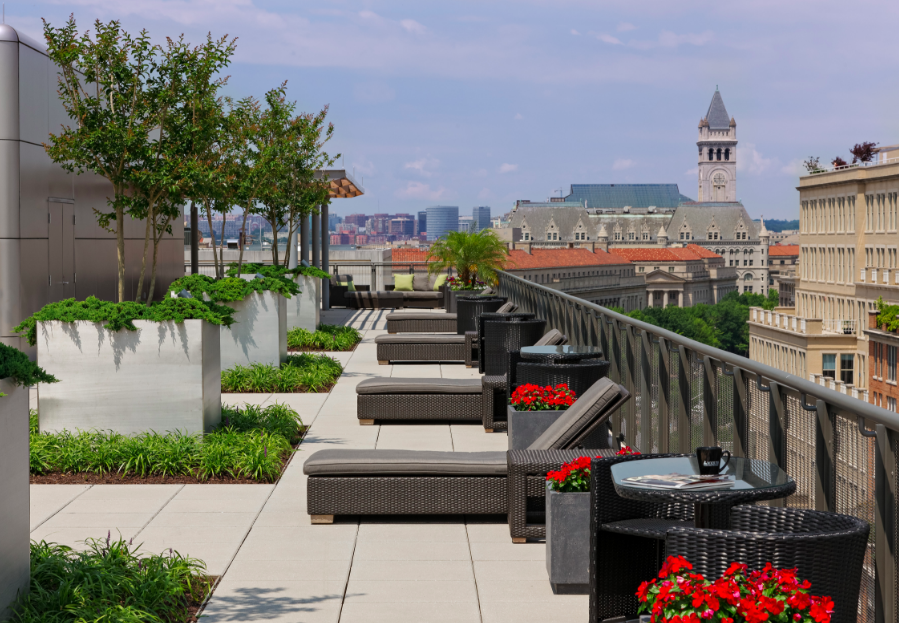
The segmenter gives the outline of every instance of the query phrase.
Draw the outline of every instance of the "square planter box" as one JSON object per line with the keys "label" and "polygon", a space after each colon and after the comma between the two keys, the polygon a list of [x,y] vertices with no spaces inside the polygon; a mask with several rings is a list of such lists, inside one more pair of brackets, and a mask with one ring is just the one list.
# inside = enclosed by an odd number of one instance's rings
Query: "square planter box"
{"label": "square planter box", "polygon": [[221,369],[225,370],[238,365],[246,366],[254,363],[271,364],[277,367],[287,359],[287,300],[279,294],[269,291],[251,293],[245,300],[222,303],[235,309],[234,322],[230,327],[221,326]]}
{"label": "square planter box", "polygon": [[295,281],[302,292],[286,300],[287,318],[287,329],[300,328],[313,332],[317,330],[320,324],[321,298],[322,279],[303,275],[297,275]]}
{"label": "square planter box", "polygon": [[456,297],[460,296],[478,295],[483,290],[462,290],[454,291],[447,288],[445,290],[445,307],[447,313],[457,313]]}
{"label": "square planter box", "polygon": [[555,594],[589,594],[590,586],[589,572],[590,516],[590,493],[562,493],[551,490],[547,483],[546,508],[546,563],[549,580]]}
{"label": "square planter box", "polygon": [[23,387],[17,387],[11,379],[0,379],[0,392],[7,396],[0,398],[0,476],[0,498],[3,502],[0,506],[0,559],[3,563],[0,567],[0,620],[6,620],[11,613],[8,608],[18,596],[28,591],[30,579],[29,518],[30,493],[29,484],[29,390]]}
{"label": "square planter box", "polygon": [[526,449],[550,427],[565,411],[561,410],[539,411],[518,411],[511,405],[507,406],[508,437],[508,450],[517,450]]}
{"label": "square planter box", "polygon": [[134,320],[137,331],[104,329],[101,323],[82,321],[67,323],[56,321],[39,323],[37,331],[38,361],[43,368],[61,381],[57,383],[40,385],[38,391],[41,431],[48,432],[87,430],[111,430],[125,435],[153,430],[161,433],[178,430],[198,434],[219,424],[221,417],[220,327],[201,320],[187,320],[181,323]]}

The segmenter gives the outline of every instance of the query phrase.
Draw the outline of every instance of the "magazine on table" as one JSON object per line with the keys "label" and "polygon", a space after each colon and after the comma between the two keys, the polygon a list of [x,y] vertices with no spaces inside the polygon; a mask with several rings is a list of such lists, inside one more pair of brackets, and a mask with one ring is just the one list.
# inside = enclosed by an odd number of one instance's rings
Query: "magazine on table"
{"label": "magazine on table", "polygon": [[649,488],[676,489],[686,490],[730,488],[735,484],[735,476],[726,474],[714,475],[693,475],[672,473],[664,475],[654,475],[636,476],[625,478],[623,482],[628,486]]}

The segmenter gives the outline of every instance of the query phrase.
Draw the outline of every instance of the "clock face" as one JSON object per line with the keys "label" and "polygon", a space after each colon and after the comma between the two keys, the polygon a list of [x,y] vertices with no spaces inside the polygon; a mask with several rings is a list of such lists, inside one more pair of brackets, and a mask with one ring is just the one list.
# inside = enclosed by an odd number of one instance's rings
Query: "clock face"
{"label": "clock face", "polygon": [[726,182],[726,178],[721,173],[717,173],[713,178],[713,183],[716,185],[724,185]]}

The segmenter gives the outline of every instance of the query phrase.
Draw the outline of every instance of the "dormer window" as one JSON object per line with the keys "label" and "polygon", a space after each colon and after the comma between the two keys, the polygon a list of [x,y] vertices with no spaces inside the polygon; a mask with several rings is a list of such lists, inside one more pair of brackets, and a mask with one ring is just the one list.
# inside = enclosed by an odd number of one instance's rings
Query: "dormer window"
{"label": "dormer window", "polygon": [[628,233],[628,240],[632,241],[635,240],[635,232],[631,231],[629,232]]}

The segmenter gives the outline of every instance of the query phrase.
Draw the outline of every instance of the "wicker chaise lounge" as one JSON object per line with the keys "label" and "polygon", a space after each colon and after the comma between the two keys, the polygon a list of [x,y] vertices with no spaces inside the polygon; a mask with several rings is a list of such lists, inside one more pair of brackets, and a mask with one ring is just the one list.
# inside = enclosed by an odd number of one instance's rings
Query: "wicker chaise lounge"
{"label": "wicker chaise lounge", "polygon": [[[336,449],[317,451],[304,462],[304,473],[308,476],[307,509],[314,523],[332,523],[335,515],[503,514],[515,509],[516,517],[545,497],[545,487],[509,486],[509,458],[507,452],[434,452],[407,450],[353,450]],[[587,392],[525,452],[533,451],[534,462],[547,466],[547,452],[593,447],[573,454],[612,454],[608,417],[630,398],[625,388],[603,378]],[[524,477],[532,477],[532,468],[514,472]],[[522,499],[510,500],[511,490]],[[549,469],[557,469],[561,464],[552,463]],[[559,460],[569,455],[560,453]]]}
{"label": "wicker chaise lounge", "polygon": [[[458,333],[458,313],[424,312],[395,312],[386,315],[388,334],[409,333],[429,333],[433,332],[446,333]],[[495,311],[506,313],[514,311],[518,307],[512,303],[505,302]]]}
{"label": "wicker chaise lounge", "polygon": [[[357,385],[357,416],[361,425],[370,425],[378,421],[409,421],[420,420],[443,421],[466,421],[479,422],[483,420],[484,401],[488,395],[492,400],[498,396],[493,385],[485,385],[482,379],[410,378],[380,378],[365,379]],[[537,345],[553,345],[565,343],[566,337],[557,330],[551,330],[537,341]]]}

